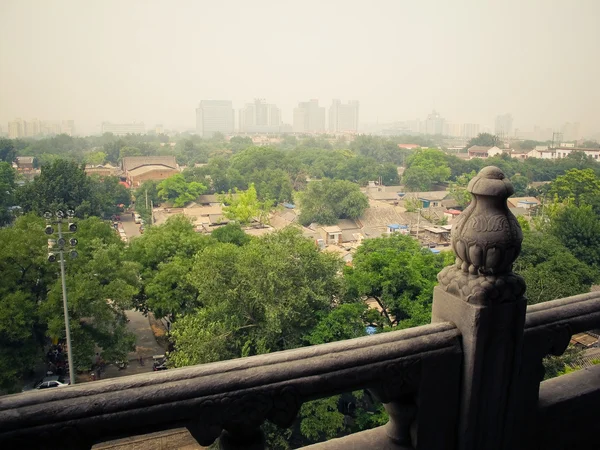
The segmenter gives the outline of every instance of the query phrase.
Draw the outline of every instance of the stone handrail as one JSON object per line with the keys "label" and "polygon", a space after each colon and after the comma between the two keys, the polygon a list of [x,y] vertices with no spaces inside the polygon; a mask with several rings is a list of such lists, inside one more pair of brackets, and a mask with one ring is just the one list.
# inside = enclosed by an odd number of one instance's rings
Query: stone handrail
{"label": "stone handrail", "polygon": [[545,381],[541,384],[540,389],[537,416],[537,439],[530,448],[549,449],[559,449],[572,448],[581,449],[598,447],[598,439],[596,433],[596,427],[598,423],[598,405],[600,405],[600,364],[592,367]]}
{"label": "stone handrail", "polygon": [[[542,383],[544,376],[543,358],[548,355],[558,356],[563,354],[569,343],[572,335],[578,333],[600,327],[600,292],[592,292],[584,294],[533,305],[528,307],[524,330],[524,338],[521,369],[516,381],[519,401],[514,416],[514,434],[521,437],[515,445],[516,449],[525,449],[534,448],[539,439],[538,429],[545,424],[537,422],[545,419],[537,413],[540,402],[540,389],[545,385],[552,386],[558,382],[551,380]],[[574,409],[571,414],[582,419],[589,413],[583,410],[577,413]],[[600,377],[595,382],[600,391]]]}
{"label": "stone handrail", "polygon": [[[149,374],[97,381],[65,388],[0,397],[0,448],[67,448],[88,449],[95,443],[114,438],[185,426],[201,444],[208,445],[221,435],[221,448],[262,448],[259,426],[267,419],[283,427],[291,425],[302,402],[368,387],[385,403],[392,404],[397,398],[418,392],[423,381],[432,384],[431,374],[442,369],[450,371],[445,380],[430,389],[445,389],[456,392],[461,361],[459,334],[455,327],[447,322],[421,327],[299,349]],[[410,417],[411,421],[405,424],[398,422],[388,430],[391,439],[403,440],[414,417]],[[447,402],[446,410],[451,415],[455,394]],[[450,425],[447,433],[454,433]]]}

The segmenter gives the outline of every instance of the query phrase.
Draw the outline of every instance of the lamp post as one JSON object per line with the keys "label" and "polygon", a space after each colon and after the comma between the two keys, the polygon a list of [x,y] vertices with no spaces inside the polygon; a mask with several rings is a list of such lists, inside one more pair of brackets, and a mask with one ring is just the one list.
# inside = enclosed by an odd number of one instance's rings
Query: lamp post
{"label": "lamp post", "polygon": [[[56,213],[56,220],[52,220],[53,218],[52,213],[46,212],[44,216],[48,222],[52,223],[57,225],[58,235],[58,239],[56,242],[58,248],[61,277],[63,304],[66,335],[67,349],[67,353],[69,368],[70,385],[75,385],[75,377],[72,352],[67,296],[65,269],[65,255],[64,248],[66,244],[62,229],[62,221],[65,217],[65,212],[59,209]],[[72,249],[69,253],[71,258],[75,258],[78,256],[77,251],[73,249],[77,244],[77,239],[72,238],[68,241]],[[68,233],[73,233],[77,231],[77,227],[76,223],[72,222],[68,224]],[[48,262],[56,262],[56,256],[53,252],[49,251],[48,256]],[[46,227],[46,234],[50,235],[54,234],[54,230],[49,223]],[[67,214],[69,218],[73,217],[75,213],[71,210],[67,210]],[[53,249],[49,246],[49,250]]]}

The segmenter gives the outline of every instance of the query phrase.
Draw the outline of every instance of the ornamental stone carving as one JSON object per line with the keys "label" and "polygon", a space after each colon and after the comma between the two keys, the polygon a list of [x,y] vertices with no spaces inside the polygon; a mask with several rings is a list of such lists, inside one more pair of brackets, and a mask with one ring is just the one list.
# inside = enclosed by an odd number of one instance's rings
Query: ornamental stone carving
{"label": "ornamental stone carving", "polygon": [[520,297],[524,292],[525,286],[521,277],[512,273],[512,265],[520,252],[522,240],[522,232],[517,220],[507,207],[506,199],[514,193],[514,187],[499,168],[492,166],[484,167],[470,182],[467,189],[473,196],[472,202],[459,217],[452,230],[452,246],[456,255],[455,266],[445,268],[438,276],[439,283],[444,289],[470,302],[483,303],[487,300],[501,302]]}

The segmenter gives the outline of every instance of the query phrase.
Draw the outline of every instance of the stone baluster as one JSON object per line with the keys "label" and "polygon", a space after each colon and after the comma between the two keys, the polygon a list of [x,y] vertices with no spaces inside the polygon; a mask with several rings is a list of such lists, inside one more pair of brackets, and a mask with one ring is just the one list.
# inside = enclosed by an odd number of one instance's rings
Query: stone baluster
{"label": "stone baluster", "polygon": [[456,254],[456,264],[446,268],[438,275],[439,284],[434,291],[432,322],[450,321],[454,323],[462,334],[463,362],[458,433],[458,449],[463,450],[506,450],[512,448],[511,418],[514,413],[516,401],[515,391],[518,369],[520,365],[526,305],[524,280],[512,272],[512,265],[521,250],[522,233],[517,220],[507,207],[506,200],[515,191],[499,168],[490,166],[483,169],[469,183],[468,190],[473,196],[471,203],[460,216],[452,231],[452,246]]}

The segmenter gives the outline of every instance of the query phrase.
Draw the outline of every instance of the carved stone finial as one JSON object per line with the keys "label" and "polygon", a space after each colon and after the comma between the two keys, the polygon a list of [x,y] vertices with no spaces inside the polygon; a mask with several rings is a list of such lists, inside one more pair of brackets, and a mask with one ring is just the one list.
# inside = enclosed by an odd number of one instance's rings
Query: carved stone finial
{"label": "carved stone finial", "polygon": [[461,269],[472,274],[502,274],[510,271],[513,263],[520,251],[522,240],[522,233],[519,225],[515,217],[509,210],[506,203],[506,199],[515,192],[510,181],[506,179],[504,173],[498,168],[491,165],[482,169],[477,176],[472,179],[467,189],[473,196],[473,200],[467,209],[459,216],[459,220],[452,230],[452,246],[461,263]]}
{"label": "carved stone finial", "polygon": [[[443,270],[438,277],[442,287],[470,301],[484,301],[483,297],[489,294],[490,298],[506,297],[506,299],[523,294],[524,284],[521,278],[511,272],[513,263],[520,252],[522,240],[522,232],[516,218],[508,209],[506,199],[515,192],[511,183],[499,168],[492,166],[484,167],[470,182],[467,189],[473,196],[472,202],[459,217],[452,230],[452,246],[456,254],[456,265]],[[496,291],[502,288],[507,292]],[[511,285],[515,289],[508,289]]]}

